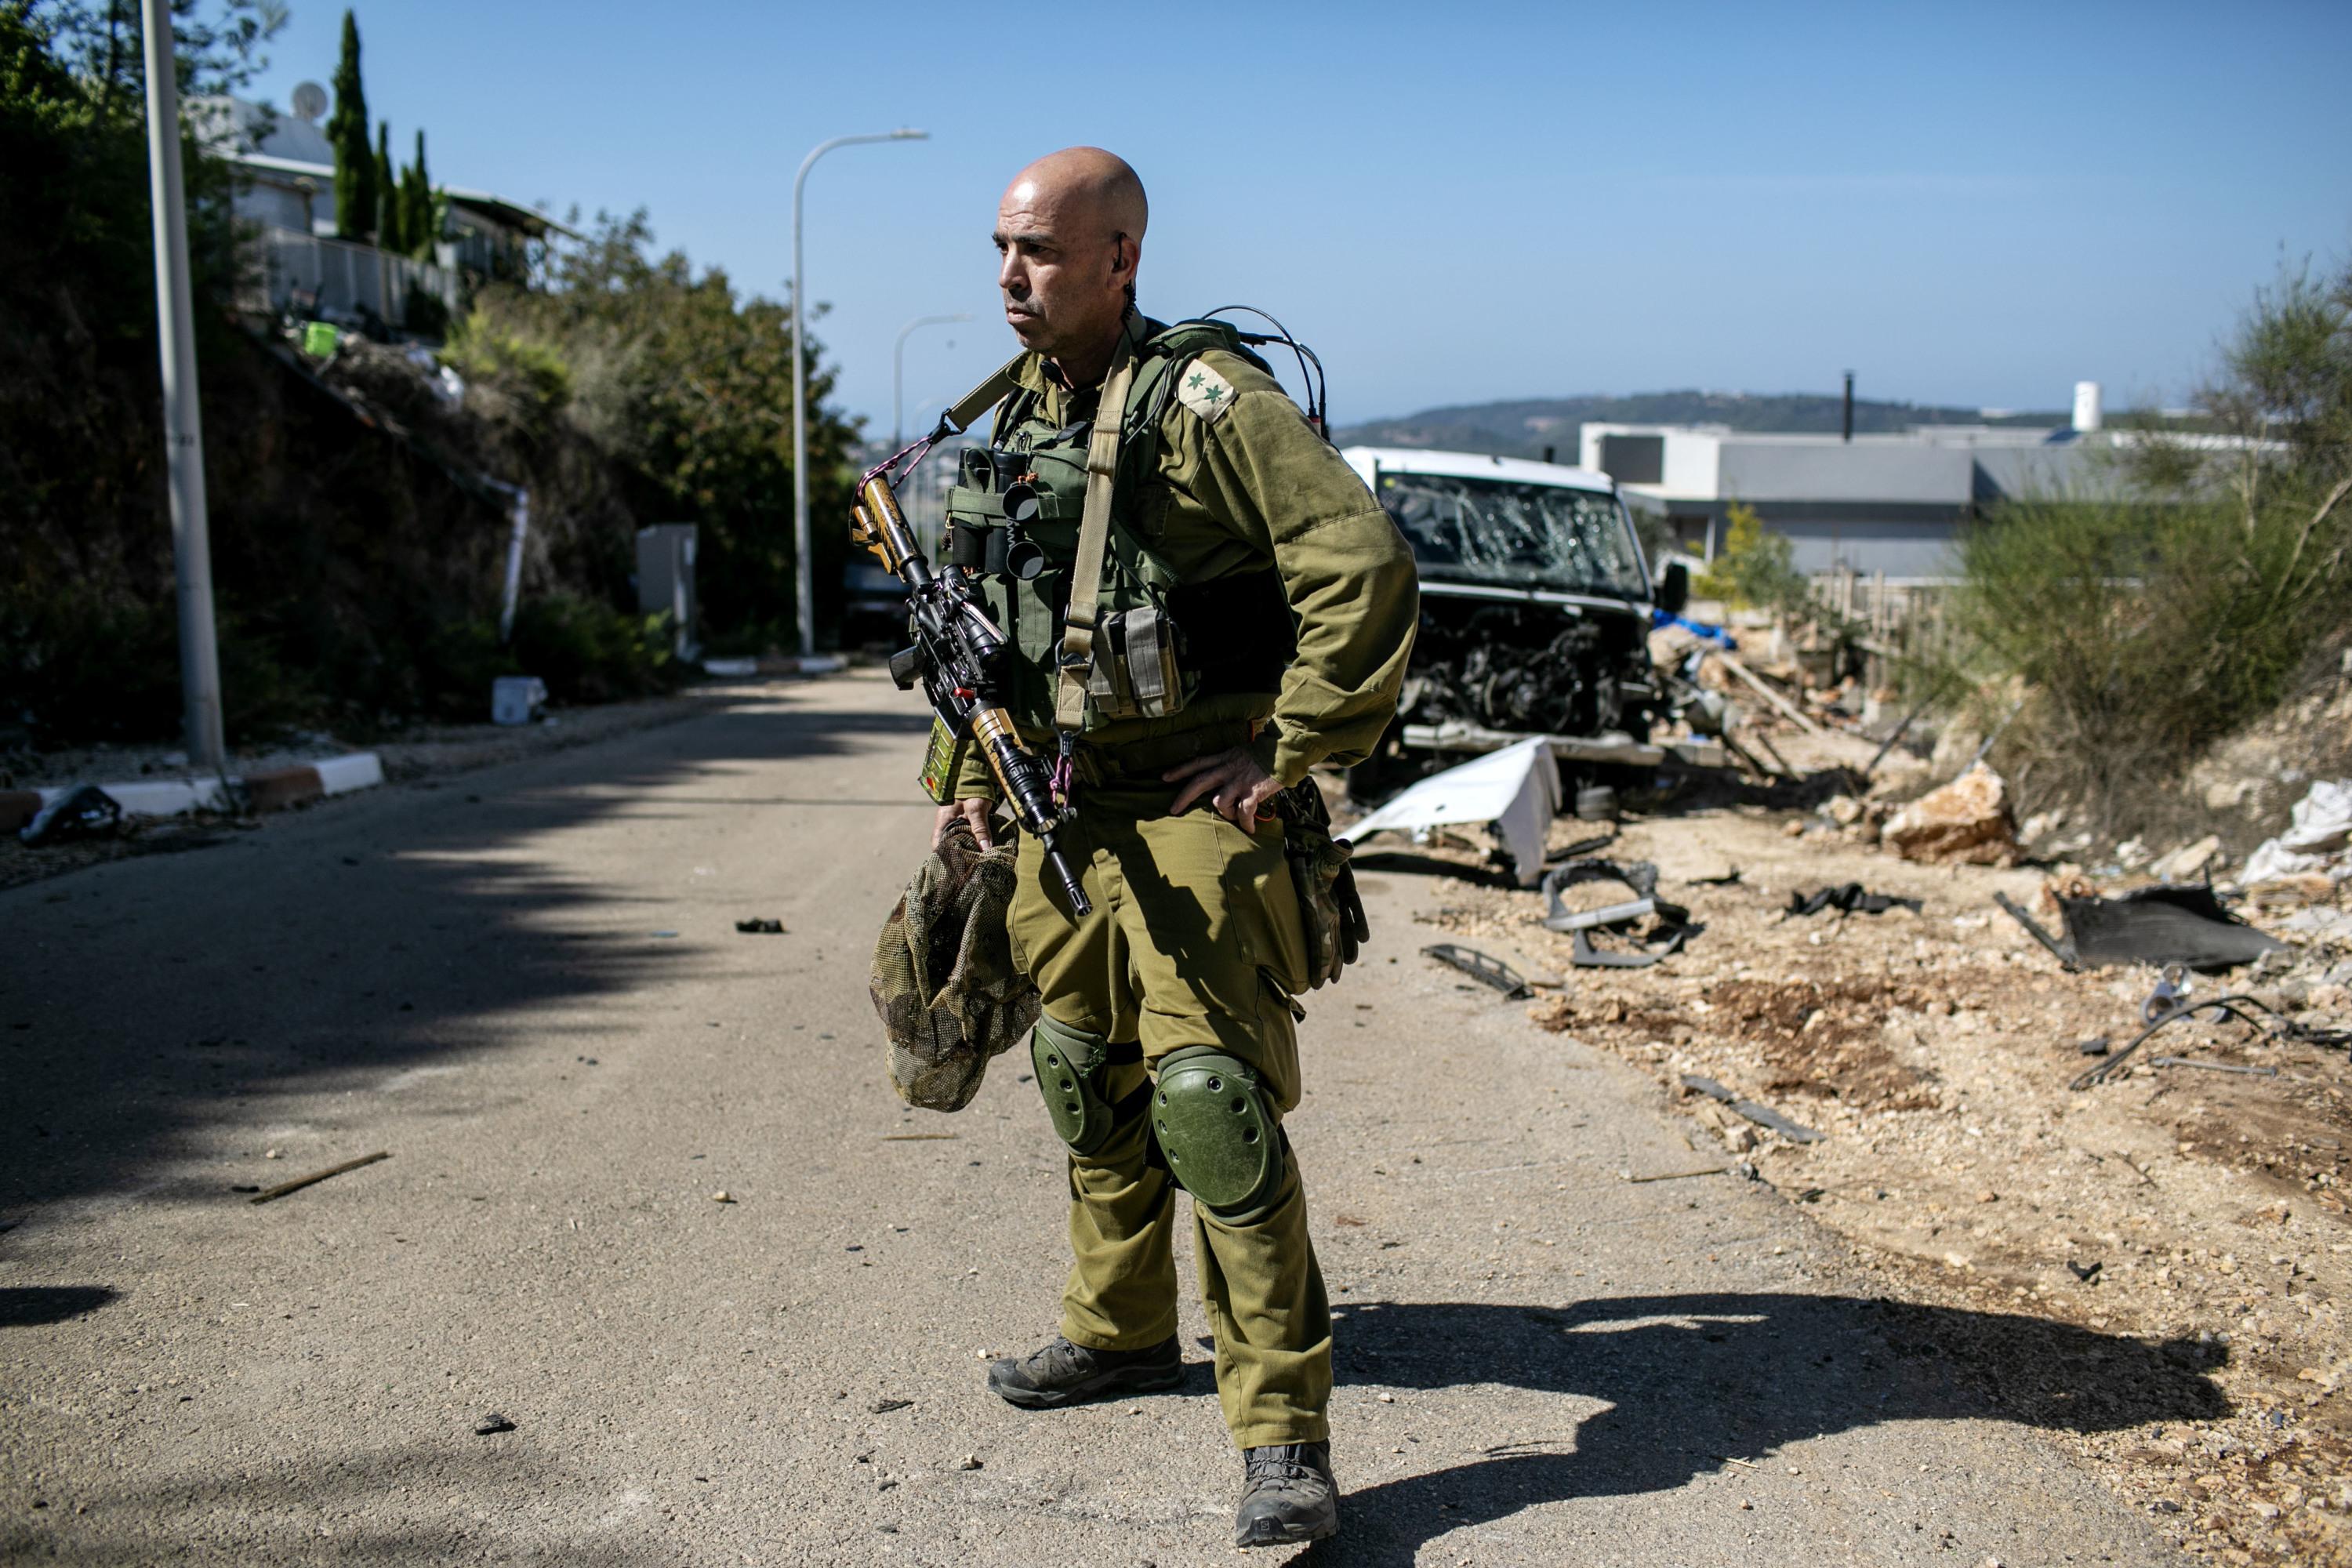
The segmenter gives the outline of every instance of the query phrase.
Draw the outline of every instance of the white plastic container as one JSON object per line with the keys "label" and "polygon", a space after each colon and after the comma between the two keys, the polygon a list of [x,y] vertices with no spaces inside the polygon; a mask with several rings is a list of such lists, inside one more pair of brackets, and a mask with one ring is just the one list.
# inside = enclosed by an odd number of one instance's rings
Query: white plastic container
{"label": "white plastic container", "polygon": [[536,677],[497,678],[493,682],[492,721],[499,725],[513,726],[531,723],[541,715],[547,697],[545,684]]}

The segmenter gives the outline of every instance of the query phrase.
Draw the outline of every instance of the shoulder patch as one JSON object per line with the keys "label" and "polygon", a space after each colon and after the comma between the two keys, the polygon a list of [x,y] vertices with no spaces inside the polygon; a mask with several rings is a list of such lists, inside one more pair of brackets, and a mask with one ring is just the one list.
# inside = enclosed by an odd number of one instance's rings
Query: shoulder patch
{"label": "shoulder patch", "polygon": [[1202,359],[1196,358],[1179,373],[1177,394],[1180,402],[1206,423],[1214,424],[1232,405],[1236,395],[1233,384]]}

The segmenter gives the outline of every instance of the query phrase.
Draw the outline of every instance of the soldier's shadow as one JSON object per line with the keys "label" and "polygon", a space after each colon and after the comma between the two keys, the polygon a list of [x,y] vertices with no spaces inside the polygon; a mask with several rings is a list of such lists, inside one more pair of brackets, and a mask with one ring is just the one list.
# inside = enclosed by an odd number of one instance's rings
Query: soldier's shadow
{"label": "soldier's shadow", "polygon": [[1495,1446],[1465,1463],[1350,1489],[1340,1441],[1344,1533],[1298,1558],[1300,1563],[1408,1564],[1432,1538],[1558,1500],[1666,1491],[1737,1460],[1756,1461],[1793,1441],[1889,1422],[1983,1417],[2079,1433],[2224,1415],[2230,1406],[2210,1375],[2227,1352],[2187,1341],[2152,1344],[2036,1318],[1843,1297],[1724,1292],[1600,1299],[1556,1308],[1483,1303],[1359,1304],[1334,1312],[1338,1382],[1412,1391],[1494,1384],[1576,1397],[1578,1404],[1544,1432],[1496,1431]]}

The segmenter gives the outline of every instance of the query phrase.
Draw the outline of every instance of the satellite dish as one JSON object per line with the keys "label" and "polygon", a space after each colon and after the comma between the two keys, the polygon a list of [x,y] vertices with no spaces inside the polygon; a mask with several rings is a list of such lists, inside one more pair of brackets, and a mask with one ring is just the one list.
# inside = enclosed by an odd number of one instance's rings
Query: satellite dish
{"label": "satellite dish", "polygon": [[291,97],[292,111],[297,118],[307,122],[315,122],[328,110],[329,100],[326,90],[317,82],[304,81],[294,87]]}

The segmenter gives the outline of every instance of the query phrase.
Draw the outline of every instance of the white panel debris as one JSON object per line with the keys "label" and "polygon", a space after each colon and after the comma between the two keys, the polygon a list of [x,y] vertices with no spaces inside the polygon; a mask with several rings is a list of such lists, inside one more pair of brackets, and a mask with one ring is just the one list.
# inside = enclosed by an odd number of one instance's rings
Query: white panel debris
{"label": "white panel debris", "polygon": [[1541,878],[1548,826],[1559,806],[1558,771],[1547,738],[1538,736],[1424,779],[1337,835],[1351,843],[1382,831],[1417,832],[1443,825],[1491,825],[1512,859],[1520,883],[1533,887]]}

